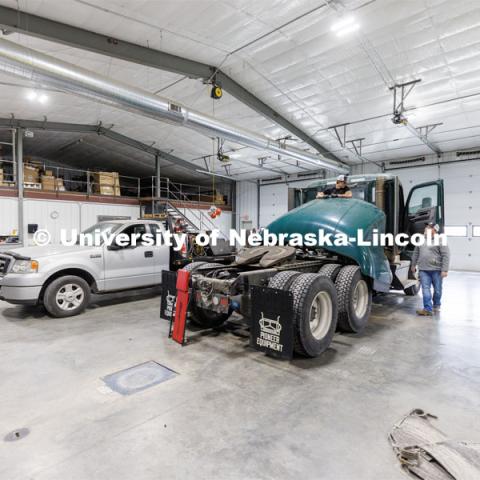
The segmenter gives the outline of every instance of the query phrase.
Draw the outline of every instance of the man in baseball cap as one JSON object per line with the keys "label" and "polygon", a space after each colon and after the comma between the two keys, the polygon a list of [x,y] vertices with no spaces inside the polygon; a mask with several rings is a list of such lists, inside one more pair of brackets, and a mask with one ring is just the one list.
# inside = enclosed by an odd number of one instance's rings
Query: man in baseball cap
{"label": "man in baseball cap", "polygon": [[352,198],[352,193],[350,189],[347,184],[347,175],[339,175],[336,180],[335,187],[326,189],[321,192],[318,192],[316,198],[319,199],[331,197],[331,196],[345,198]]}
{"label": "man in baseball cap", "polygon": [[[432,316],[433,312],[440,312],[443,278],[447,277],[448,274],[450,255],[449,247],[445,245],[429,245],[425,244],[420,246],[416,246],[412,255],[411,266],[413,273],[418,265],[419,277],[422,289],[423,302],[424,306],[422,310],[417,310],[417,314],[423,316]],[[425,223],[425,235],[437,235],[440,229],[439,225],[432,222]],[[433,305],[432,302],[432,285],[433,287]]]}

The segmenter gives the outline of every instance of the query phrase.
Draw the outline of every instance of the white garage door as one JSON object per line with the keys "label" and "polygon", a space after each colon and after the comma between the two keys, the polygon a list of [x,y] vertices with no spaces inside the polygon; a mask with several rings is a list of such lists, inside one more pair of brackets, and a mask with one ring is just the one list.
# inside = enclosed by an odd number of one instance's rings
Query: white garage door
{"label": "white garage door", "polygon": [[471,163],[463,162],[441,166],[441,174],[445,184],[445,215],[450,248],[452,253],[452,269],[480,271],[480,224],[480,179],[479,164],[475,161],[476,169]]}
{"label": "white garage door", "polygon": [[260,191],[260,227],[265,227],[288,211],[288,187],[284,184],[280,184],[278,185],[273,185],[261,186]]}
{"label": "white garage door", "polygon": [[413,185],[440,178],[444,179],[445,199],[445,216],[446,230],[452,257],[451,268],[457,270],[480,271],[480,161],[465,161],[452,163],[443,165],[408,169],[388,172],[399,176],[405,191],[405,197]]}

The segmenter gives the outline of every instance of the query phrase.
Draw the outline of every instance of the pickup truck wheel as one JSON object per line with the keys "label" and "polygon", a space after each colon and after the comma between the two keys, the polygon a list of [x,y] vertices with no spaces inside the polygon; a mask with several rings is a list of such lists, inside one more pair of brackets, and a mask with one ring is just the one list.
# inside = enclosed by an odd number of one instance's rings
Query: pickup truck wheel
{"label": "pickup truck wheel", "polygon": [[335,281],[337,276],[343,265],[331,263],[333,264],[328,264],[324,265],[319,269],[318,273],[321,275],[326,276],[332,280],[334,283]]}
{"label": "pickup truck wheel", "polygon": [[417,283],[405,289],[404,288],[404,293],[408,296],[415,296],[419,293],[420,289],[420,282],[417,282]]}
{"label": "pickup truck wheel", "polygon": [[54,280],[46,287],[43,298],[43,303],[48,313],[54,317],[59,318],[74,316],[83,312],[90,302],[91,296],[91,290],[89,285],[83,278],[75,276],[63,276]]}
{"label": "pickup truck wheel", "polygon": [[269,279],[268,287],[271,288],[283,290],[288,290],[291,285],[296,278],[300,275],[300,272],[292,271],[285,271],[276,274]]}
{"label": "pickup truck wheel", "polygon": [[300,274],[294,281],[289,289],[293,296],[294,324],[294,352],[307,357],[316,357],[323,353],[330,345],[336,330],[337,320],[337,296],[334,284],[329,278],[316,274]]}
{"label": "pickup truck wheel", "polygon": [[342,268],[338,274],[335,283],[337,289],[338,299],[338,323],[340,331],[351,333],[359,333],[366,327],[370,315],[372,300],[372,293],[367,282],[361,273],[360,268],[354,265],[350,265]]}
{"label": "pickup truck wheel", "polygon": [[[214,311],[203,309],[197,306],[191,301],[191,314],[192,312],[191,320],[193,324],[203,328],[215,328],[220,326],[229,318],[230,314],[228,313],[219,313]],[[190,270],[192,272],[199,270],[206,269],[210,267],[221,267],[225,265],[219,263],[199,262],[194,262],[186,267],[193,266]]]}

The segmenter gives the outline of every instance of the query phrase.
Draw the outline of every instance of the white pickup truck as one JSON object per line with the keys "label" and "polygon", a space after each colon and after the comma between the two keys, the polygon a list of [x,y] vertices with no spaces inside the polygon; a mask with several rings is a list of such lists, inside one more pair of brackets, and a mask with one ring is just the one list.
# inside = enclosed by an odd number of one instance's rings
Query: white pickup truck
{"label": "white pickup truck", "polygon": [[[161,284],[161,272],[172,268],[173,262],[179,266],[188,262],[187,258],[172,262],[174,256],[181,256],[182,252],[173,252],[173,248],[166,245],[145,246],[141,244],[120,247],[114,242],[109,246],[105,244],[98,246],[59,246],[51,245],[19,248],[0,253],[0,299],[13,304],[44,305],[47,311],[54,317],[66,317],[80,314],[89,304],[92,293],[104,293],[152,286]],[[165,230],[163,223],[157,221],[138,220],[134,221],[113,221],[101,222],[91,227],[83,233],[103,232],[116,235],[121,233],[142,235],[146,233],[156,234]]]}

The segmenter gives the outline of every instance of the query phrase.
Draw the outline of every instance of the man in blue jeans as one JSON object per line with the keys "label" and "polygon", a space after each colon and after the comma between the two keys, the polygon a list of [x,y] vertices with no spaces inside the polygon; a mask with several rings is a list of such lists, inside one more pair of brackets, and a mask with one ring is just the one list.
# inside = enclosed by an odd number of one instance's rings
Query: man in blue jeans
{"label": "man in blue jeans", "polygon": [[[415,312],[419,315],[424,316],[432,316],[432,312],[439,312],[441,307],[442,285],[443,278],[447,277],[448,274],[450,255],[449,247],[445,245],[432,246],[424,245],[415,247],[412,258],[411,267],[414,272],[418,265],[419,275],[422,291],[424,308]],[[439,228],[438,224],[426,223],[425,235],[434,235],[438,234]],[[433,287],[433,306],[432,303],[432,285]]]}

